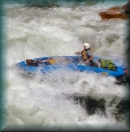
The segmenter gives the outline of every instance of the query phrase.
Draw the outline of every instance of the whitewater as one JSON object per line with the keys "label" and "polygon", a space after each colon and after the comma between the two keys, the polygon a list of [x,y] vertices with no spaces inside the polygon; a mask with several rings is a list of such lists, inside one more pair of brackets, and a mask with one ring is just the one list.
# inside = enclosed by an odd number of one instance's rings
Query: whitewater
{"label": "whitewater", "polygon": [[[65,3],[65,5],[42,8],[32,7],[26,7],[20,4],[6,4],[5,9],[6,15],[4,16],[7,42],[6,45],[6,56],[5,54],[6,62],[5,72],[7,86],[6,91],[6,106],[7,110],[6,119],[6,127],[26,126],[45,127],[53,129],[59,128],[59,127],[66,130],[70,128],[87,130],[92,129],[100,130],[98,129],[125,130],[129,130],[127,122],[127,118],[122,115],[119,115],[117,120],[115,113],[119,111],[115,106],[122,100],[127,100],[128,96],[128,89],[123,85],[115,85],[115,78],[111,77],[106,77],[94,74],[70,71],[62,71],[62,70],[44,75],[39,73],[35,76],[24,75],[16,66],[17,63],[26,59],[36,58],[46,56],[58,56],[75,55],[75,51],[81,51],[85,42],[90,43],[92,51],[95,56],[102,56],[109,59],[115,60],[119,60],[120,64],[127,65],[126,61],[127,41],[125,40],[127,33],[126,31],[128,27],[128,21],[120,19],[102,20],[98,14],[99,12],[104,11],[111,7],[125,4],[128,1],[114,2],[105,1],[107,2],[99,2],[92,5],[88,5],[84,3],[74,6],[71,2]],[[98,100],[102,99],[105,100],[105,109],[103,113],[99,108],[91,115],[85,107],[74,99],[80,96],[89,97],[92,99]]]}

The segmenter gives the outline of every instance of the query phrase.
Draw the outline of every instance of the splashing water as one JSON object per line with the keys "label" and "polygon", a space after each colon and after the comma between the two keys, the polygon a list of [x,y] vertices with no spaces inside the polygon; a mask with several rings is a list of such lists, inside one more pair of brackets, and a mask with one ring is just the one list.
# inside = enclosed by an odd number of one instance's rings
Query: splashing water
{"label": "splashing water", "polygon": [[[125,86],[119,86],[115,84],[115,78],[111,77],[105,77],[95,74],[89,74],[70,71],[63,71],[55,72],[45,75],[37,74],[36,76],[30,77],[25,75],[21,75],[19,70],[14,65],[20,61],[30,58],[35,58],[43,56],[60,55],[74,55],[75,51],[80,51],[83,47],[83,43],[89,42],[95,56],[103,56],[107,58],[120,60],[121,63],[124,63],[125,53],[125,43],[124,39],[126,34],[125,30],[127,27],[127,20],[120,20],[122,19],[103,21],[98,14],[98,13],[112,6],[112,4],[107,6],[108,2],[100,4],[100,2],[91,6],[84,6],[78,5],[75,7],[65,6],[46,8],[42,8],[8,5],[6,18],[7,22],[7,35],[8,39],[7,50],[7,73],[6,73],[8,85],[7,96],[8,101],[7,106],[8,110],[7,121],[8,126],[23,125],[39,125],[43,126],[56,125],[77,125],[85,129],[93,127],[108,128],[115,129],[113,128],[126,129],[127,131],[126,119],[122,119],[119,123],[113,114],[116,110],[116,106],[122,99],[127,98],[127,94],[128,92]],[[100,110],[92,115],[89,114],[87,110],[74,100],[74,96],[80,96],[89,97],[96,100],[105,99],[105,116]],[[114,103],[110,103],[114,100]]]}

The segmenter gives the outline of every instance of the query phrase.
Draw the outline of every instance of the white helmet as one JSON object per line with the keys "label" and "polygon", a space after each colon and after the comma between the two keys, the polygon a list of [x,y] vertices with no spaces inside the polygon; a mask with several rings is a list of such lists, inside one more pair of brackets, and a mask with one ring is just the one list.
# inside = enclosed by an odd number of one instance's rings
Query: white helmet
{"label": "white helmet", "polygon": [[90,48],[90,44],[88,43],[84,43],[84,46],[86,46],[86,49]]}

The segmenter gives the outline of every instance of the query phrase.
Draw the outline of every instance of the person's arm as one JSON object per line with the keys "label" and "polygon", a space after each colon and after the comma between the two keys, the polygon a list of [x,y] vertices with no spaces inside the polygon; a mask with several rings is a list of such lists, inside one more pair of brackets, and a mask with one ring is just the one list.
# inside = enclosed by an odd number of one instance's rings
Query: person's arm
{"label": "person's arm", "polygon": [[87,62],[91,61],[94,57],[93,55],[88,59],[86,60]]}
{"label": "person's arm", "polygon": [[81,54],[81,50],[80,52],[75,52],[76,56],[77,55]]}

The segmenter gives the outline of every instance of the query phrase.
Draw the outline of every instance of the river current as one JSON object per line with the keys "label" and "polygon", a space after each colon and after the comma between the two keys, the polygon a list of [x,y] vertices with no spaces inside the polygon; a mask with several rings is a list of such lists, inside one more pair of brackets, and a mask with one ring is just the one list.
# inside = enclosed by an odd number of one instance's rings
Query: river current
{"label": "river current", "polygon": [[[126,39],[128,24],[127,20],[118,19],[102,20],[98,14],[99,12],[104,11],[113,6],[121,6],[127,2],[123,0],[119,2],[114,1],[101,1],[93,2],[85,1],[74,3],[73,1],[69,2],[61,1],[59,0],[59,6],[55,6],[56,4],[42,8],[36,7],[29,7],[19,3],[7,3],[4,5],[5,9],[5,16],[3,16],[5,31],[6,29],[6,56],[5,54],[6,62],[5,72],[6,82],[6,102],[7,114],[5,115],[6,119],[6,128],[12,128],[18,126],[26,126],[45,127],[53,129],[59,128],[65,129],[70,128],[87,130],[92,129],[128,130],[129,129],[127,121],[128,114],[119,112],[120,108],[116,106],[123,100],[127,100],[128,96],[128,89],[123,85],[115,85],[115,78],[111,77],[105,77],[95,74],[88,74],[80,72],[61,71],[42,76],[40,73],[35,76],[29,76],[21,74],[20,70],[16,67],[16,63],[31,58],[36,58],[46,56],[50,56],[75,55],[75,52],[82,50],[84,42],[89,42],[94,55],[97,56],[103,56],[106,58],[118,60],[122,64],[127,65],[126,60],[127,43]],[[95,105],[94,102],[99,103],[99,106]]]}

